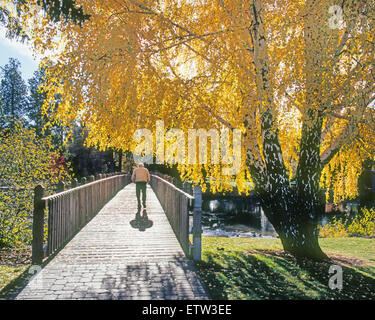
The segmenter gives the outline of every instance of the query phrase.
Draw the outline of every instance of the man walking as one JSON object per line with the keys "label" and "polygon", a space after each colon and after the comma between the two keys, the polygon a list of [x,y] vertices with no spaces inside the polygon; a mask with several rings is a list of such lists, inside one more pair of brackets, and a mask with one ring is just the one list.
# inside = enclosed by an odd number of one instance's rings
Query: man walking
{"label": "man walking", "polygon": [[146,208],[146,185],[150,180],[150,175],[148,170],[144,167],[143,163],[139,163],[137,168],[135,169],[134,170],[131,179],[136,185],[136,194],[138,205],[138,210],[142,209],[141,208],[140,193],[142,190],[142,200],[143,208]]}

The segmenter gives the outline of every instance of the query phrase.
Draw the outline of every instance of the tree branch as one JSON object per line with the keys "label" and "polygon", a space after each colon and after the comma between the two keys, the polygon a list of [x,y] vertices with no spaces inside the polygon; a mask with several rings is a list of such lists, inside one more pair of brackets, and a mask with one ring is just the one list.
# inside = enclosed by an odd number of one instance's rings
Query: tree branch
{"label": "tree branch", "polygon": [[228,122],[221,117],[214,113],[213,112],[207,105],[204,105],[203,108],[204,109],[211,115],[221,123],[225,126],[232,130],[236,129]]}
{"label": "tree branch", "polygon": [[342,54],[344,46],[345,46],[349,38],[350,34],[351,30],[352,32],[352,27],[353,23],[351,22],[346,29],[342,38],[338,46],[338,47],[335,52],[335,57],[337,58]]}
{"label": "tree branch", "polygon": [[323,166],[327,165],[331,160],[338,152],[344,144],[352,139],[356,134],[358,130],[358,129],[357,125],[354,125],[353,122],[348,122],[346,126],[343,130],[334,140],[329,147],[322,152],[320,156],[321,162]]}

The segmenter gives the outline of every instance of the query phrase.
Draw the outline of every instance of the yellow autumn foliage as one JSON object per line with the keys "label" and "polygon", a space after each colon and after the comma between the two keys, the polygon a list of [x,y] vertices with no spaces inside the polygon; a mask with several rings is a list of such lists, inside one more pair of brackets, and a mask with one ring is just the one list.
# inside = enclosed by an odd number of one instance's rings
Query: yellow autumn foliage
{"label": "yellow autumn foliage", "polygon": [[345,216],[340,219],[338,218],[333,218],[332,221],[320,227],[319,236],[325,238],[336,238],[352,236],[373,237],[375,236],[375,210],[371,208],[363,208],[355,218],[351,220]]}
{"label": "yellow autumn foliage", "polygon": [[4,129],[0,131],[0,243],[0,247],[22,246],[31,244],[32,234],[32,217],[34,202],[34,189],[38,184],[42,184],[45,188],[46,195],[53,193],[58,182],[72,179],[68,163],[58,164],[57,161],[60,157],[59,151],[54,148],[51,141],[51,137],[38,137],[33,129],[25,128],[22,124],[16,123],[13,129]]}
{"label": "yellow autumn foliage", "polygon": [[[265,130],[262,123],[265,110],[272,113],[274,120],[270,131],[277,132],[282,152],[274,157],[281,157],[290,180],[294,179],[299,161],[302,124],[320,117],[323,123],[320,150],[323,166],[321,187],[334,194],[334,202],[357,195],[357,179],[362,169],[362,162],[375,154],[374,108],[370,104],[374,97],[374,2],[346,1],[343,16],[338,19],[331,9],[336,3],[330,0],[299,1],[191,0],[123,0],[82,0],[76,1],[90,17],[81,27],[70,22],[50,23],[34,0],[26,0],[23,21],[26,30],[32,35],[35,50],[54,62],[47,72],[48,81],[44,88],[48,94],[45,111],[53,121],[69,126],[74,120],[82,121],[88,130],[88,145],[134,151],[136,144],[132,136],[137,129],[146,128],[154,132],[157,119],[165,122],[165,128],[178,128],[186,132],[191,128],[219,129],[225,127],[241,129],[243,134],[241,171],[234,177],[222,175],[222,165],[177,165],[182,177],[205,186],[204,171],[213,192],[231,189],[229,182],[234,182],[240,192],[247,192],[255,186],[249,167],[253,163],[260,172],[267,161],[264,151]],[[62,101],[52,111],[49,104],[58,94]],[[261,71],[266,65],[268,71],[266,80]],[[259,32],[264,32],[263,38],[255,39]],[[258,24],[257,34],[253,32],[254,24]],[[341,18],[343,23],[335,25]]]}

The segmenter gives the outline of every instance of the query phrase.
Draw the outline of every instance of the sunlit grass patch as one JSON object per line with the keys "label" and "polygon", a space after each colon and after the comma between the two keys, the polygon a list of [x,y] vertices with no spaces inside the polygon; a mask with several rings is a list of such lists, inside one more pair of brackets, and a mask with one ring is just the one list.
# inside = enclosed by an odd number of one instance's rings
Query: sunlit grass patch
{"label": "sunlit grass patch", "polygon": [[[375,239],[346,238],[340,239],[321,239],[321,246],[332,258],[332,262],[314,262],[306,260],[298,260],[282,251],[280,239],[243,239],[233,238],[203,237],[203,257],[202,262],[197,263],[198,271],[210,294],[212,299],[227,299],[231,300],[254,299],[375,299],[375,266],[370,259],[375,243]],[[343,270],[343,291],[331,290],[328,285],[330,275],[328,271],[331,264],[340,264]]]}
{"label": "sunlit grass patch", "polygon": [[27,249],[12,249],[4,249],[0,250],[0,291],[13,280],[19,276],[30,266],[31,260],[31,250]]}
{"label": "sunlit grass patch", "polygon": [[14,267],[0,266],[0,291],[9,283],[23,273],[27,268],[27,266],[19,267]]}

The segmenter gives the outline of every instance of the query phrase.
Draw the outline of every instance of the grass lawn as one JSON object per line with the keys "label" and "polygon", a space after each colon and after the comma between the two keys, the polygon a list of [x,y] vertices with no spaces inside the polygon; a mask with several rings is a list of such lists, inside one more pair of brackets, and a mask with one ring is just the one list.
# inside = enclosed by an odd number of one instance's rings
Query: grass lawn
{"label": "grass lawn", "polygon": [[[283,252],[281,243],[278,239],[240,238],[202,237],[202,262],[196,263],[198,271],[210,294],[212,299],[238,300],[245,299],[369,299],[375,299],[375,239],[355,238],[323,238],[319,240],[323,251],[327,253],[333,262],[314,262],[306,260],[298,261],[293,257]],[[334,264],[342,266],[343,272],[343,288],[340,293],[339,289],[333,290],[328,287],[329,278],[334,274],[329,274],[329,267]]]}
{"label": "grass lawn", "polygon": [[27,268],[27,266],[19,267],[14,267],[0,266],[0,291],[9,283],[23,273]]}
{"label": "grass lawn", "polygon": [[0,291],[13,280],[23,273],[31,264],[31,250],[21,249],[2,249],[0,252]]}

